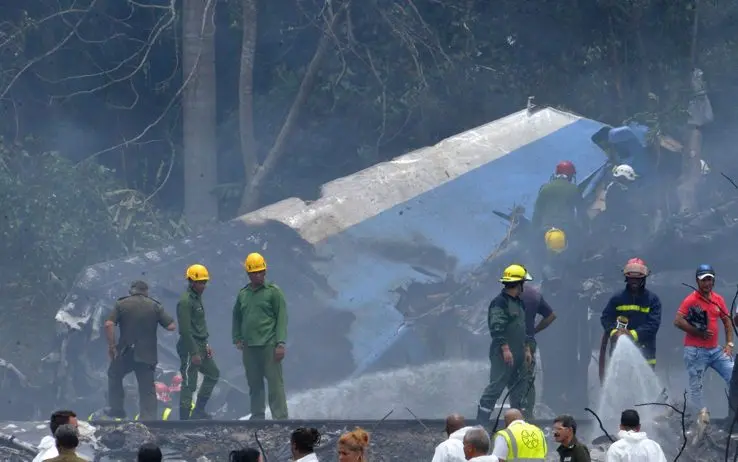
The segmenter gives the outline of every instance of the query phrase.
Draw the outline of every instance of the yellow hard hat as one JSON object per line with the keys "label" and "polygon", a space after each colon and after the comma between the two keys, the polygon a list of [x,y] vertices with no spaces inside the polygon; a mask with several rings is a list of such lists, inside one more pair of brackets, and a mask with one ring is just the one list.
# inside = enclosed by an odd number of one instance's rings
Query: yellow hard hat
{"label": "yellow hard hat", "polygon": [[267,269],[266,263],[264,258],[261,254],[257,253],[250,253],[247,257],[244,263],[245,270],[249,273],[264,271]]}
{"label": "yellow hard hat", "polygon": [[206,267],[200,264],[194,264],[187,268],[186,273],[186,278],[192,281],[209,281],[209,273]]}
{"label": "yellow hard hat", "polygon": [[563,252],[567,246],[566,237],[565,232],[557,228],[550,228],[545,234],[545,239],[546,247],[551,251],[558,253]]}
{"label": "yellow hard hat", "polygon": [[517,264],[513,264],[504,269],[501,279],[498,281],[505,283],[525,281],[530,281],[533,279],[527,271],[522,265]]}

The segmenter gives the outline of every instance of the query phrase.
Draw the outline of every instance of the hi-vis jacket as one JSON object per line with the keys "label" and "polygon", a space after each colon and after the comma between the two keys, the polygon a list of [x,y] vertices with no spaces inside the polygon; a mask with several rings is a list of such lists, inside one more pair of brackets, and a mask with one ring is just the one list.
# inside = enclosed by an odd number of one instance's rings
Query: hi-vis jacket
{"label": "hi-vis jacket", "polygon": [[601,315],[601,324],[605,332],[612,332],[616,327],[618,315],[628,318],[628,328],[635,342],[643,351],[644,355],[650,364],[655,364],[656,352],[656,335],[659,329],[661,321],[661,302],[657,295],[644,288],[637,294],[633,294],[626,289],[612,296]]}

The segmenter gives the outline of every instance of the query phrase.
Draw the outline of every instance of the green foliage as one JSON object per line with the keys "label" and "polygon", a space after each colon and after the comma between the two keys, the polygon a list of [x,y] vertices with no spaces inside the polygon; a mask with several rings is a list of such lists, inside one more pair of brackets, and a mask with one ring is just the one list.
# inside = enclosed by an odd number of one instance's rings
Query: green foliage
{"label": "green foliage", "polygon": [[187,228],[181,223],[172,221],[155,209],[149,200],[137,191],[121,188],[112,171],[95,162],[86,162],[76,166],[58,153],[36,151],[36,142],[29,140],[22,145],[0,142],[0,199],[4,205],[3,219],[0,225],[0,258],[6,263],[2,277],[7,288],[21,289],[16,295],[31,292],[66,290],[83,266],[151,247],[161,239],[185,234]]}

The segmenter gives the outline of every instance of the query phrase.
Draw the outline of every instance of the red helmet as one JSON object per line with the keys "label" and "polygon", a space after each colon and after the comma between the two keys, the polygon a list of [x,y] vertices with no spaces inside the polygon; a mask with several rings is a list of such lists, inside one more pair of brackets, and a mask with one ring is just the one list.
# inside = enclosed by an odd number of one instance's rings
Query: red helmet
{"label": "red helmet", "polygon": [[638,258],[630,258],[624,267],[623,272],[626,277],[640,277],[642,278],[648,276],[649,270],[646,264],[642,259]]}
{"label": "red helmet", "polygon": [[571,161],[561,161],[556,165],[555,172],[556,175],[565,175],[570,178],[574,177],[576,174],[576,169],[574,165]]}

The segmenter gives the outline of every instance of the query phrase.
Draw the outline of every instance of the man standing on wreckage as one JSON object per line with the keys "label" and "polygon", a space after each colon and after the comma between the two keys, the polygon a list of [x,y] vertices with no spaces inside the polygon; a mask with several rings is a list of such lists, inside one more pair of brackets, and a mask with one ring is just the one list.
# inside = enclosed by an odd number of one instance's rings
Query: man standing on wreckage
{"label": "man standing on wreckage", "polygon": [[608,342],[612,345],[622,336],[627,336],[639,347],[649,365],[654,369],[656,364],[656,336],[661,323],[661,303],[659,297],[646,288],[646,280],[649,274],[649,270],[644,261],[638,258],[631,258],[626,264],[623,270],[626,285],[625,289],[611,297],[601,315],[601,324],[604,330],[601,345],[599,363],[599,370],[600,380],[604,382],[605,366]]}
{"label": "man standing on wreckage", "polygon": [[482,393],[477,412],[477,420],[481,422],[489,421],[496,404],[505,388],[510,389],[510,405],[526,413],[532,411],[533,403],[526,403],[529,389],[534,384],[530,381],[526,381],[526,368],[531,366],[533,360],[530,350],[526,348],[526,318],[524,306],[520,296],[524,289],[524,283],[533,279],[522,265],[512,264],[505,269],[500,280],[504,289],[491,301],[488,311],[488,325],[492,339],[489,352],[490,366],[490,381]]}

